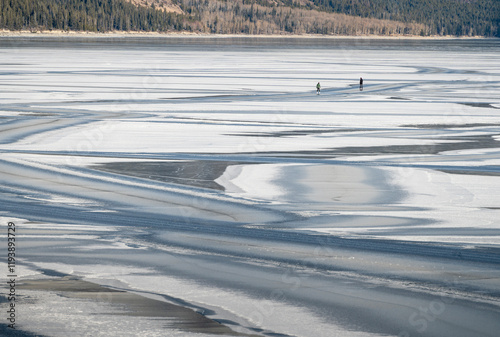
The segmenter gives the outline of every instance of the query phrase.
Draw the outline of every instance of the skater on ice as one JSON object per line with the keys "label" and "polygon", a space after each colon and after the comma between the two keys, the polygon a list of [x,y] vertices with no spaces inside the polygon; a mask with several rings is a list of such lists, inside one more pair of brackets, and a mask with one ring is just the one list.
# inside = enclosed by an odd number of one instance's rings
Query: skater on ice
{"label": "skater on ice", "polygon": [[363,89],[363,79],[364,78],[360,77],[359,86],[359,90],[362,91]]}
{"label": "skater on ice", "polygon": [[318,96],[320,94],[321,86],[319,81],[316,86],[317,94]]}

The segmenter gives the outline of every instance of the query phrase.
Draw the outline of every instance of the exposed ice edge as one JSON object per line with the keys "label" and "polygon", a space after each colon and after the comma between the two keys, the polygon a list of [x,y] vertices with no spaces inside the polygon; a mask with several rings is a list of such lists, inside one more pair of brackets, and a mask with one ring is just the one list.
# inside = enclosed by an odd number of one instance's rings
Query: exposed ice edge
{"label": "exposed ice edge", "polygon": [[[293,335],[301,335],[300,331],[287,329],[283,326],[274,324],[263,317],[266,313],[276,315],[278,311],[289,319],[293,316],[306,324],[302,333],[316,329],[319,336],[331,336],[333,330],[342,335],[346,335],[347,331],[331,322],[325,325],[321,321],[321,317],[316,313],[300,307],[273,301],[265,301],[248,296],[244,292],[232,291],[227,293],[219,287],[214,288],[180,278],[168,276],[149,268],[144,268],[136,266],[112,265],[103,265],[97,266],[93,264],[72,266],[59,263],[32,263],[37,268],[48,269],[79,276],[86,280],[113,288],[126,289],[144,296],[165,301],[165,296],[172,297],[179,297],[197,307],[199,312],[203,312],[202,308],[214,310],[208,317],[216,319],[231,320],[237,324],[231,324],[232,328],[239,332],[250,332],[257,327],[270,331],[288,331]],[[379,285],[393,290],[410,291],[416,296],[421,296],[435,298],[452,298],[451,302],[471,300],[489,305],[499,306],[498,298],[490,297],[450,288],[452,283],[444,283],[441,288],[424,286],[418,282],[409,282],[405,280],[392,280],[348,272],[336,273],[339,278],[345,280],[346,284],[353,282],[363,282],[371,287]],[[312,276],[290,276],[287,281],[289,287]],[[28,272],[22,273],[21,278],[40,278],[39,274],[28,268]],[[370,336],[373,334],[349,331],[348,336]],[[105,328],[99,331],[103,337],[108,333]],[[359,296],[363,297],[362,293],[350,293],[349,296]],[[94,310],[102,304],[90,304]],[[38,298],[44,299],[46,294],[38,294]],[[276,323],[284,321],[275,317]],[[182,333],[182,336],[190,336],[190,333]],[[55,334],[52,336],[63,336],[64,334]],[[74,302],[73,306],[82,305]],[[297,268],[292,265],[292,269]],[[108,328],[113,329],[113,325]]]}
{"label": "exposed ice edge", "polygon": [[[274,335],[273,330],[267,329],[283,329],[283,327],[270,326],[266,328],[262,321],[262,311],[271,310],[274,315],[277,311],[289,319],[294,318],[306,321],[308,326],[328,331],[325,336],[330,336],[334,328],[331,324],[325,325],[316,314],[306,309],[270,300],[265,301],[247,296],[243,293],[231,292],[224,293],[222,289],[203,286],[189,281],[165,276],[150,269],[142,269],[135,266],[100,266],[101,273],[97,270],[95,265],[80,265],[76,268],[69,265],[45,263],[32,263],[32,268],[24,267],[19,277],[25,280],[51,279],[51,277],[41,275],[37,269],[50,270],[65,274],[73,275],[80,279],[105,286],[111,289],[124,290],[144,297],[179,305],[179,301],[185,306],[217,321],[230,321],[229,327],[238,333],[249,334],[257,337],[256,330],[262,333]],[[127,314],[127,308],[107,304],[106,298],[101,298],[96,301],[68,299],[58,291],[25,291],[26,295],[34,298],[39,303],[50,302],[51,306],[64,308],[68,305],[87,315],[104,315],[109,312],[117,318],[94,331],[92,336],[108,336],[113,334],[120,325],[120,335],[131,336],[137,333],[132,326],[123,331],[121,314]],[[48,322],[41,326],[41,320],[47,320],[47,317],[42,317],[29,312],[37,308],[30,308],[27,314],[33,317],[25,319],[24,326],[37,325],[41,328],[33,332],[43,333],[48,330],[53,337],[67,336],[67,331],[58,331],[58,328]],[[166,332],[165,327],[169,325],[159,320],[155,321],[147,318],[140,318],[148,323],[148,336],[164,336]],[[183,330],[169,330],[168,334],[188,337],[201,335]],[[65,318],[64,311],[59,311],[58,318],[60,324],[71,324]],[[73,315],[69,317],[76,326],[83,324],[79,321],[79,317]],[[372,336],[372,334],[350,332],[349,336]],[[166,285],[176,291],[163,292]],[[171,297],[180,294],[184,296],[178,300]],[[343,329],[337,326],[337,333],[342,333]],[[79,332],[73,331],[73,335],[78,336]],[[193,293],[198,294],[191,300]],[[87,331],[81,335],[87,337]],[[135,324],[141,325],[139,320]],[[246,306],[247,310],[241,308]],[[305,327],[306,331],[310,328]]]}

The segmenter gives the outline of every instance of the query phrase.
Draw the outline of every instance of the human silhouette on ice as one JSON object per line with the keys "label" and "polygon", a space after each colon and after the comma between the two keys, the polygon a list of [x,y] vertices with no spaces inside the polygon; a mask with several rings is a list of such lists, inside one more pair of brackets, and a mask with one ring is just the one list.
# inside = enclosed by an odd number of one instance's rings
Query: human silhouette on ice
{"label": "human silhouette on ice", "polygon": [[359,86],[360,84],[359,90],[362,91],[363,89],[363,79],[364,78],[360,77]]}
{"label": "human silhouette on ice", "polygon": [[316,86],[317,94],[318,96],[320,94],[321,86],[319,81]]}

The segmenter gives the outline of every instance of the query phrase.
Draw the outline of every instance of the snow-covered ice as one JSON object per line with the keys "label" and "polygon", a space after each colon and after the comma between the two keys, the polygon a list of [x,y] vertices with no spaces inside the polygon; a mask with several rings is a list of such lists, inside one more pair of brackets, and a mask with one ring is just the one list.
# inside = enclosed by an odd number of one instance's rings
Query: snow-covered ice
{"label": "snow-covered ice", "polygon": [[[105,287],[189,308],[246,336],[495,336],[500,329],[500,109],[499,40],[428,40],[193,38],[30,37],[24,38],[0,37],[0,217],[4,225],[15,221],[18,235],[19,330],[50,336],[201,335],[195,328],[176,326],[173,318],[131,314],[126,305],[99,301],[86,295],[48,287],[46,281],[85,280]],[[22,291],[22,280],[44,285]],[[315,83],[322,83],[321,95],[316,95]],[[362,92],[358,85],[360,76],[365,80]],[[211,333],[228,334],[228,330],[215,330]]]}

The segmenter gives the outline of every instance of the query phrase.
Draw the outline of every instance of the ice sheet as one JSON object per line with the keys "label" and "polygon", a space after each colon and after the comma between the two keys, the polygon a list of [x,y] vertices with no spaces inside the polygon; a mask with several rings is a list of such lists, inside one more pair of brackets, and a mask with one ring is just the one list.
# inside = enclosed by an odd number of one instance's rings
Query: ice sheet
{"label": "ice sheet", "polygon": [[[66,40],[33,37],[26,39],[1,38],[0,63],[6,66],[0,73],[0,214],[2,223],[15,222],[19,232],[19,282],[73,277],[172,303],[203,314],[244,335],[271,336],[495,336],[499,330],[500,188],[499,44],[497,40],[277,40],[272,44],[251,40],[142,39],[70,38]],[[84,335],[143,335],[194,336],[191,330],[136,317],[122,323],[127,308],[61,295],[61,291],[29,291],[18,303],[25,313],[17,318],[21,330],[53,336]],[[321,95],[316,95],[315,83],[322,83]],[[358,89],[359,76],[364,78],[364,90]]]}

